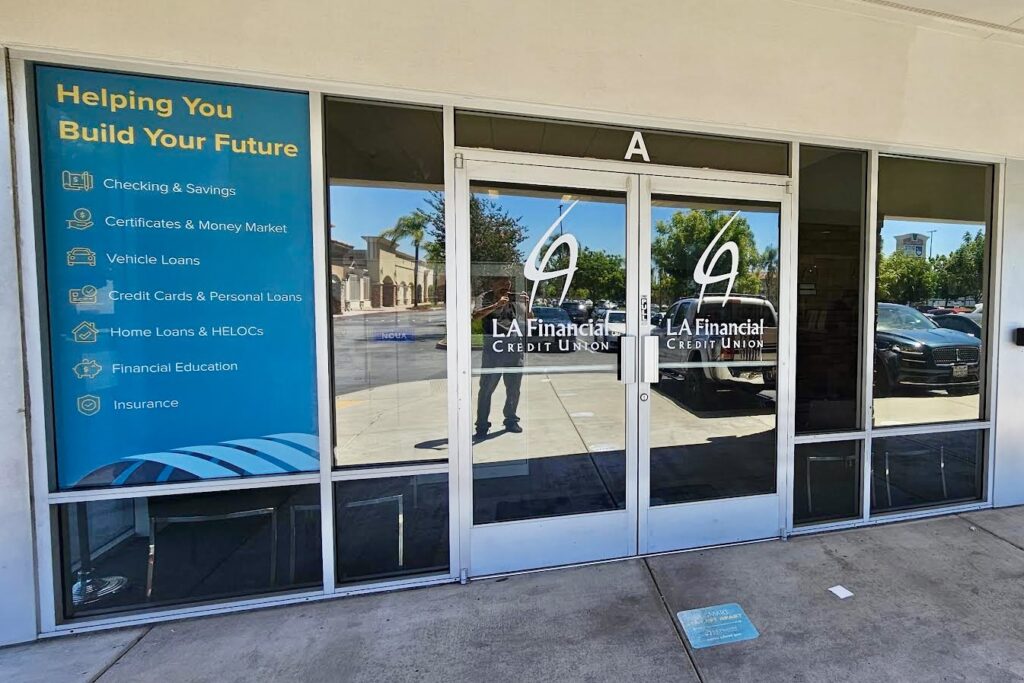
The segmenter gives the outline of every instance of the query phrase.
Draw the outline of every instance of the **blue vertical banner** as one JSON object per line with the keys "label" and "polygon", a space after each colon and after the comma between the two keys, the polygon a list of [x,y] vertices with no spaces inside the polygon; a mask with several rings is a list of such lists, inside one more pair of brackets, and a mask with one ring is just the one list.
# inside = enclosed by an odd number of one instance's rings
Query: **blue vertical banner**
{"label": "blue vertical banner", "polygon": [[319,468],[318,448],[308,96],[299,93],[38,65],[35,75],[42,182],[46,277],[57,476],[59,489],[150,484],[311,471]]}

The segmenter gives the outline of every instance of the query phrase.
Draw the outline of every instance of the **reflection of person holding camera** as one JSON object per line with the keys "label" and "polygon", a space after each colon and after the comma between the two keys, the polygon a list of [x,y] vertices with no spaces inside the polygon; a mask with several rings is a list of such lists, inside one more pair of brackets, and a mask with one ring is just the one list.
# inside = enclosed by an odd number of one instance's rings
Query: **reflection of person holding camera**
{"label": "reflection of person holding camera", "polygon": [[[520,329],[524,330],[525,317],[533,317],[527,306],[528,296],[525,292],[519,294],[519,302],[512,301],[510,294],[512,282],[508,276],[499,276],[492,279],[491,289],[481,297],[481,306],[472,313],[473,320],[481,320],[483,324],[484,343],[481,368],[485,370],[481,375],[477,400],[476,437],[487,435],[490,425],[491,397],[498,384],[503,381],[506,395],[503,411],[503,418],[506,431],[516,433],[523,432],[517,412],[522,375],[524,339],[520,336],[508,337],[514,321],[519,320]],[[496,371],[497,368],[511,368],[506,372]]]}

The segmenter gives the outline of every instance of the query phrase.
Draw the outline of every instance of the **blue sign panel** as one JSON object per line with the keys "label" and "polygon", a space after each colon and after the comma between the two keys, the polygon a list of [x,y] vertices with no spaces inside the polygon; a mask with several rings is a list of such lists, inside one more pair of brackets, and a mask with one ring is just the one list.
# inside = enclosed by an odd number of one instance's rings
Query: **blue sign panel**
{"label": "blue sign panel", "polygon": [[741,607],[735,603],[720,605],[678,612],[677,616],[693,649],[699,649],[727,643],[755,639],[760,635]]}
{"label": "blue sign panel", "polygon": [[411,329],[387,329],[378,331],[373,334],[373,340],[376,342],[414,342],[416,339],[415,331]]}
{"label": "blue sign panel", "polygon": [[59,488],[130,485],[318,470],[308,98],[302,94],[177,80],[40,66],[35,71],[40,141],[57,476]]}

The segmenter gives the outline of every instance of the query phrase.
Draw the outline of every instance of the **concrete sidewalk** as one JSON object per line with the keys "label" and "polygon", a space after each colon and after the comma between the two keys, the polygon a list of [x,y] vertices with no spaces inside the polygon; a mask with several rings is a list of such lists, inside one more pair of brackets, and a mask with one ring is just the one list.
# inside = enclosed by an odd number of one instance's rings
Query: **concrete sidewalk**
{"label": "concrete sidewalk", "polygon": [[[372,595],[58,639],[0,650],[0,681],[68,681],[218,681],[615,681],[638,680],[707,681],[1024,681],[1024,508],[988,511],[880,527],[536,573],[386,594]],[[739,602],[761,634],[757,639],[693,651],[673,618],[679,610]],[[841,601],[826,590],[839,583],[855,593]]]}

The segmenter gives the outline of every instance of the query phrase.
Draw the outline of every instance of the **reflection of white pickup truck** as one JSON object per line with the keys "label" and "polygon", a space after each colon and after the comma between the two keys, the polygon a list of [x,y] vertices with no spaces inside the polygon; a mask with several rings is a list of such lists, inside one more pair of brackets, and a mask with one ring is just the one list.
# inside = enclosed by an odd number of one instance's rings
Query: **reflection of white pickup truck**
{"label": "reflection of white pickup truck", "polygon": [[698,312],[697,298],[681,299],[673,304],[663,318],[656,332],[660,339],[659,362],[662,377],[682,380],[686,393],[698,400],[704,396],[710,385],[724,385],[758,392],[764,389],[774,389],[776,381],[778,323],[775,308],[769,300],[761,296],[737,295],[726,298],[722,296],[705,296]]}
{"label": "reflection of white pickup truck", "polygon": [[[602,322],[603,333],[599,340],[604,343],[605,350],[613,350],[618,348],[619,344],[619,338],[626,334],[626,310],[606,310]],[[653,334],[656,329],[655,325],[649,325],[647,331],[648,334]]]}
{"label": "reflection of white pickup truck", "polygon": [[623,310],[607,310],[603,320],[603,334],[601,340],[609,350],[618,348],[619,344],[619,338],[626,333],[626,312]]}

